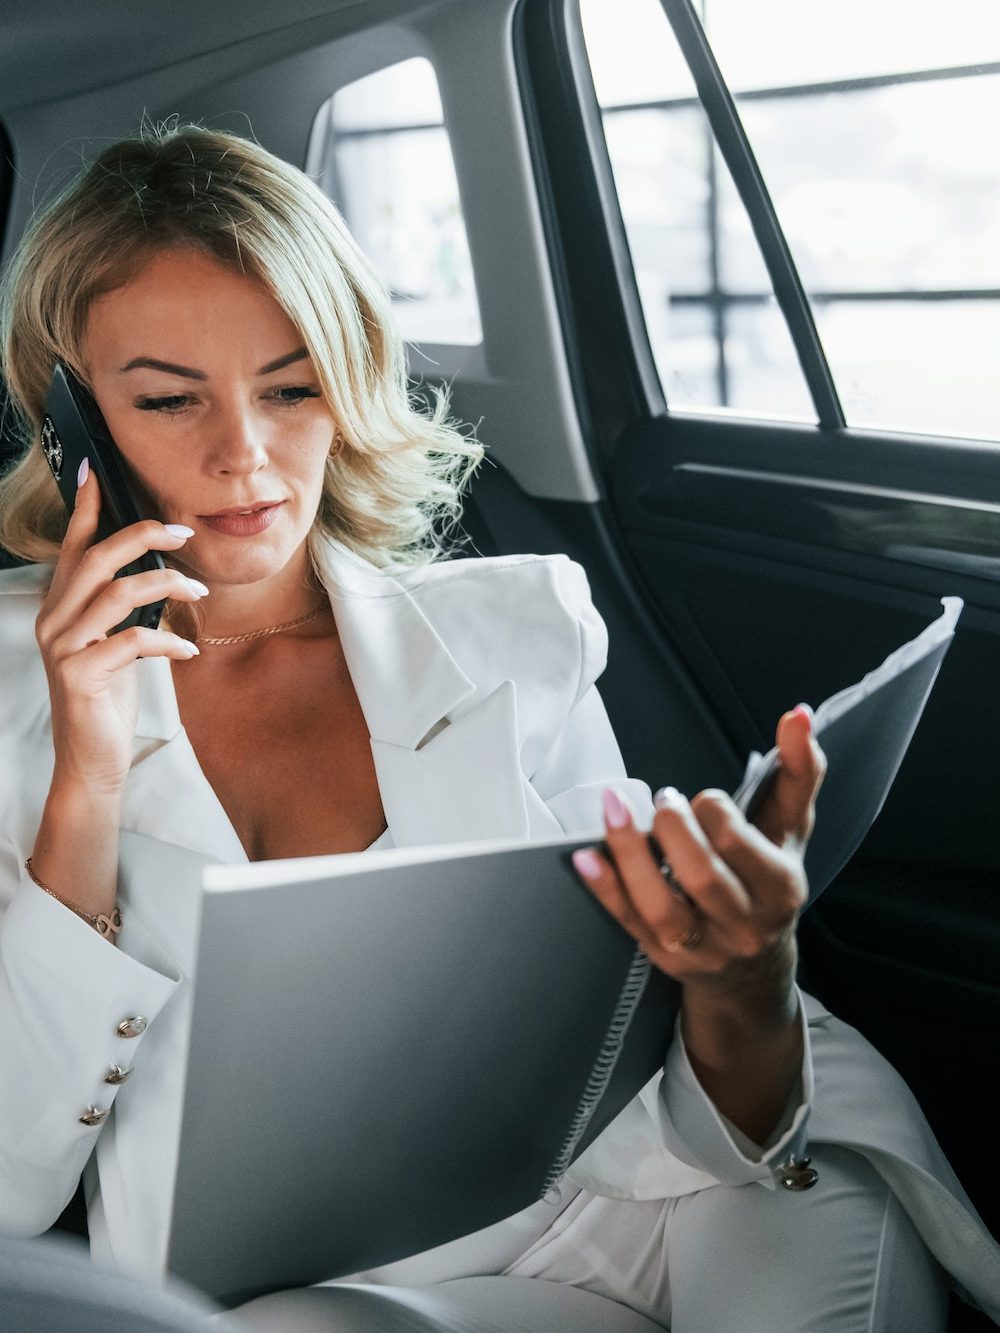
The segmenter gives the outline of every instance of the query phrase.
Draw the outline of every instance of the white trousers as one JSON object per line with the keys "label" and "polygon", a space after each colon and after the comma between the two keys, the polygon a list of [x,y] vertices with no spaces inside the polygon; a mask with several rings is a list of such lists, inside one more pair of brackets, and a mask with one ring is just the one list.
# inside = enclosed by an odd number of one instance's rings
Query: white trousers
{"label": "white trousers", "polygon": [[947,1317],[947,1292],[943,1276],[890,1189],[863,1158],[845,1149],[817,1144],[813,1157],[820,1178],[814,1189],[798,1194],[751,1185],[713,1188],[666,1202],[662,1242],[669,1281],[655,1319],[650,1317],[647,1300],[637,1301],[645,1313],[581,1285],[566,1254],[532,1276],[471,1276],[424,1286],[334,1285],[278,1293],[251,1301],[221,1323],[268,1333],[661,1333],[664,1328],[676,1333],[944,1333]]}

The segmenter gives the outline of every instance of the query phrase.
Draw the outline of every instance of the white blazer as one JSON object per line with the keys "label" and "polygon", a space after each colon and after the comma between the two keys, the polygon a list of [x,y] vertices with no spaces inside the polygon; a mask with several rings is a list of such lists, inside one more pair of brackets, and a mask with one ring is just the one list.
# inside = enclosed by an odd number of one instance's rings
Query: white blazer
{"label": "white blazer", "polygon": [[[34,622],[51,569],[31,567],[0,573],[0,1003],[0,1232],[37,1235],[56,1220],[84,1172],[93,1252],[119,1267],[157,1281],[162,1275],[182,1097],[198,873],[205,861],[246,861],[245,850],[199,766],[180,722],[169,664],[164,658],[141,661],[139,717],[121,824],[119,891],[124,923],[115,949],[25,875],[54,762],[47,685],[34,638]],[[605,666],[606,636],[581,569],[564,558],[527,556],[453,561],[391,577],[331,541],[320,546],[321,573],[367,725],[386,819],[395,846],[600,831],[600,791],[613,784],[647,825],[652,809],[647,785],[628,778],[594,682]],[[801,1098],[764,1152],[756,1151],[716,1114],[694,1078],[680,1039],[674,1041],[665,1068],[590,1147],[569,1172],[575,1183],[612,1198],[666,1198],[718,1184],[756,1183],[774,1189],[777,1164],[811,1138],[847,1146],[865,1155],[890,1184],[956,1283],[1000,1320],[1000,1251],[983,1227],[903,1083],[864,1040],[805,996],[808,1025]],[[102,1125],[86,1126],[79,1118],[90,1105],[110,1112]],[[132,1071],[121,1085],[104,1081],[115,1065]]]}

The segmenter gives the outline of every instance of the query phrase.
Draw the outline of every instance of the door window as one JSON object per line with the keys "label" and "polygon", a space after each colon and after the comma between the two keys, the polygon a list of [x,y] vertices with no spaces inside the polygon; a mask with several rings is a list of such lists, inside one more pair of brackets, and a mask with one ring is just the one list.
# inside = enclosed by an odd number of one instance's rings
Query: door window
{"label": "door window", "polygon": [[[799,0],[705,0],[698,8],[730,87],[807,294],[849,425],[996,438],[995,349],[1000,343],[1000,158],[989,139],[1000,112],[1000,6],[965,0],[944,7],[907,0],[840,0],[802,5]],[[747,215],[709,136],[694,90],[659,0],[617,0],[613,17],[603,0],[581,0],[581,18],[645,315],[669,404],[801,415],[802,383]],[[699,307],[693,319],[677,320],[681,305]],[[704,373],[711,353],[715,376]]]}

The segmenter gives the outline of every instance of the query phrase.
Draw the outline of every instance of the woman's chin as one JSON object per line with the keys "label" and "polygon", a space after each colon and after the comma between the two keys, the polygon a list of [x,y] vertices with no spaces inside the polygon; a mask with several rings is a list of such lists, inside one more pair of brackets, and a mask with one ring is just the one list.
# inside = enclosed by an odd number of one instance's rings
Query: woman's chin
{"label": "woman's chin", "polygon": [[277,549],[265,543],[241,543],[229,542],[225,551],[192,550],[188,564],[190,572],[207,583],[231,586],[249,585],[273,578],[282,573],[290,564],[301,560],[304,543],[300,543],[290,550],[283,545]]}

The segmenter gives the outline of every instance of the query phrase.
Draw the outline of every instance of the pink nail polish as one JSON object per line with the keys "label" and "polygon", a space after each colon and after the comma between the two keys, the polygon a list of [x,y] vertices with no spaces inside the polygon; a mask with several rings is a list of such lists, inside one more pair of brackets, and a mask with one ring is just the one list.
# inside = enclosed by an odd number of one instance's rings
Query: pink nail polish
{"label": "pink nail polish", "polygon": [[77,477],[77,483],[78,489],[84,485],[89,475],[90,470],[89,457],[84,457],[79,467]]}
{"label": "pink nail polish", "polygon": [[630,821],[630,816],[626,807],[616,792],[609,788],[604,790],[602,799],[605,819],[609,828],[618,829],[626,827]]}
{"label": "pink nail polish", "polygon": [[580,849],[573,852],[571,859],[576,870],[586,879],[594,879],[600,875],[602,868],[601,860],[592,849]]}
{"label": "pink nail polish", "polygon": [[806,703],[799,703],[792,711],[796,714],[805,717],[811,729],[812,727],[813,711],[810,705]]}

